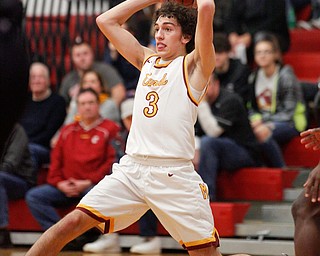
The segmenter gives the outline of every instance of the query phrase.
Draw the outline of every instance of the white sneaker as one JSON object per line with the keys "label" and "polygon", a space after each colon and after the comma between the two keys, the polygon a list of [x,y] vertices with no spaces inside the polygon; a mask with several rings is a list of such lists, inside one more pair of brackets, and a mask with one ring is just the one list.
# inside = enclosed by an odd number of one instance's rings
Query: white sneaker
{"label": "white sneaker", "polygon": [[140,244],[135,245],[130,248],[130,253],[141,254],[160,254],[161,252],[161,241],[159,237],[154,237],[149,240],[144,242]]}
{"label": "white sneaker", "polygon": [[119,234],[117,233],[111,233],[113,234],[108,234],[102,235],[95,241],[91,243],[88,243],[83,246],[83,251],[88,252],[98,253],[103,252],[116,253],[121,252],[121,250],[119,242]]}

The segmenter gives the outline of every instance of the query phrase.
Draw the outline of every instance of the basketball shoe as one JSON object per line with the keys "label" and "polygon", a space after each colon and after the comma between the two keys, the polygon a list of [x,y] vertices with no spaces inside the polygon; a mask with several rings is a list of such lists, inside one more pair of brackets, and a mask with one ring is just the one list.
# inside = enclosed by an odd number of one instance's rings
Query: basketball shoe
{"label": "basketball shoe", "polygon": [[142,243],[135,245],[130,248],[130,252],[132,253],[139,254],[160,254],[161,252],[161,241],[159,237],[154,237],[150,239],[145,241]]}
{"label": "basketball shoe", "polygon": [[121,250],[119,240],[119,234],[117,233],[111,233],[113,234],[108,234],[102,235],[95,241],[94,242],[85,244],[82,249],[86,252],[101,253],[99,252],[110,253],[116,253],[121,252]]}

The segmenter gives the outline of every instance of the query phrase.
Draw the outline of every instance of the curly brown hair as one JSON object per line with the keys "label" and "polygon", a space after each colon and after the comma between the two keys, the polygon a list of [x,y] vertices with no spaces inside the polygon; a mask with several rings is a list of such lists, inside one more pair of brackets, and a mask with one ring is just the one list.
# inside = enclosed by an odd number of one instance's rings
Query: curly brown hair
{"label": "curly brown hair", "polygon": [[156,11],[153,20],[153,24],[157,21],[159,17],[175,18],[181,27],[183,35],[191,36],[191,40],[186,44],[186,49],[187,53],[190,53],[193,49],[194,51],[194,39],[196,27],[197,19],[197,10],[193,8],[188,8],[183,5],[176,2],[168,1],[164,3],[163,3],[161,7]]}

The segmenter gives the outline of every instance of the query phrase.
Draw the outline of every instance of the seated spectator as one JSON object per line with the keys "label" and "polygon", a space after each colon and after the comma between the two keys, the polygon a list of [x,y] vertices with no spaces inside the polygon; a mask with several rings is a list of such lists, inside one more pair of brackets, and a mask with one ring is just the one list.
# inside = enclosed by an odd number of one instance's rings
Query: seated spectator
{"label": "seated spectator", "polygon": [[240,59],[244,57],[243,55],[247,55],[248,63],[251,63],[253,59],[253,45],[255,38],[259,32],[269,32],[275,34],[279,41],[281,51],[285,52],[289,49],[290,41],[290,37],[287,20],[286,11],[286,4],[285,0],[262,0],[258,1],[254,0],[234,0],[226,26],[226,30],[229,36],[229,39],[232,46],[232,50]]}
{"label": "seated spectator", "polygon": [[[118,123],[120,123],[120,114],[119,109],[114,100],[114,99],[110,98],[110,94],[105,89],[102,78],[99,73],[93,70],[88,70],[83,72],[80,82],[80,89],[84,89],[91,88],[99,95],[100,108],[99,112],[101,117],[104,118],[109,119]],[[69,106],[68,113],[64,123],[65,125],[70,123],[79,118],[77,111],[77,96],[73,97]]]}
{"label": "seated spectator", "polygon": [[102,76],[104,83],[103,83],[106,87],[106,91],[110,91],[112,99],[116,102],[117,106],[120,106],[121,101],[125,98],[126,91],[121,77],[116,70],[116,69],[109,64],[102,62],[95,61],[94,57],[94,53],[92,47],[88,43],[81,41],[73,45],[71,49],[71,57],[74,68],[75,69],[66,74],[62,81],[59,91],[60,95],[62,95],[69,105],[71,98],[76,95],[80,88],[79,83],[84,71],[91,69],[96,71]]}
{"label": "seated spectator", "polygon": [[51,91],[50,86],[50,78],[48,66],[38,62],[32,64],[30,68],[30,76],[29,85],[31,93],[28,98],[24,112],[20,120],[20,123],[27,133],[29,140],[29,149],[36,168],[39,169],[42,164],[48,164],[50,160],[50,140],[61,126],[63,124],[66,114],[66,109],[65,102],[61,96]]}
{"label": "seated spectator", "polygon": [[243,99],[244,105],[248,100],[248,95],[249,89],[248,82],[248,78],[251,72],[250,68],[246,65],[241,63],[239,59],[235,59],[230,57],[231,49],[231,45],[226,34],[220,33],[216,33],[214,39],[214,43],[216,54],[216,62],[215,73],[220,83],[221,88],[224,88],[236,93]]}
{"label": "seated spectator", "polygon": [[288,142],[294,137],[299,135],[299,132],[304,130],[307,125],[307,121],[305,113],[306,109],[303,98],[302,88],[290,66],[281,64],[281,52],[276,37],[270,34],[266,34],[255,43],[254,52],[254,58],[258,68],[249,76],[250,92],[249,114],[252,126],[256,135],[260,142],[267,140],[271,136],[280,146]]}
{"label": "seated spectator", "polygon": [[[116,161],[115,154],[115,150],[112,145],[113,141],[118,138],[119,126],[113,121],[101,118],[99,112],[99,97],[95,91],[89,88],[80,91],[77,99],[78,103],[78,112],[81,117],[81,121],[74,122],[62,128],[59,138],[56,145],[52,150],[51,161],[46,184],[34,188],[29,191],[26,196],[26,201],[30,209],[32,214],[39,223],[45,231],[61,219],[55,208],[72,206],[77,204],[82,197],[96,184],[108,174],[110,174],[112,164]],[[82,248],[83,244],[80,244],[78,249]]]}
{"label": "seated spectator", "polygon": [[36,184],[37,178],[37,169],[33,165],[28,146],[28,138],[23,128],[18,124],[16,124],[13,129],[7,141],[3,156],[0,162],[0,248],[9,247],[11,246],[10,234],[7,228],[9,224],[8,205],[8,200],[13,200],[22,199],[30,188]]}
{"label": "seated spectator", "polygon": [[[135,245],[130,248],[130,253],[141,254],[157,254],[161,253],[161,242],[157,234],[157,218],[153,212],[150,210],[143,215],[139,221],[140,235],[145,239],[142,243]],[[118,233],[114,233],[110,234],[101,235],[95,242],[84,245],[83,251],[87,252],[104,253],[108,252],[112,252],[114,248],[119,248],[119,237]],[[127,136],[131,126],[132,118],[133,104],[134,98],[129,98],[121,103],[121,117]]]}
{"label": "seated spectator", "polygon": [[198,124],[196,127],[196,135],[200,136],[200,146],[196,151],[194,162],[196,169],[204,181],[208,185],[210,198],[211,202],[216,200],[216,182],[219,171],[224,170],[231,172],[243,167],[260,166],[261,164],[259,150],[259,144],[252,130],[247,114],[247,112],[239,95],[228,91],[220,87],[219,82],[213,74],[209,82],[206,99],[199,104],[198,119]]}

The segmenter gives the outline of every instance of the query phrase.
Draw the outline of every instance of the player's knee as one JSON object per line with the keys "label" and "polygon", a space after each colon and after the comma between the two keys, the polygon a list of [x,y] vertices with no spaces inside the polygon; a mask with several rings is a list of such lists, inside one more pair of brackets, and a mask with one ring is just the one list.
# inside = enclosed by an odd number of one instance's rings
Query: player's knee
{"label": "player's knee", "polygon": [[303,191],[299,196],[294,202],[291,209],[292,215],[295,221],[300,219],[303,220],[311,219],[320,218],[320,208],[317,203],[312,203],[310,198],[306,198]]}
{"label": "player's knee", "polygon": [[73,211],[66,215],[63,219],[63,226],[66,227],[72,227],[74,229],[81,226],[82,222],[82,218],[81,214],[84,214],[77,210],[73,210]]}
{"label": "player's knee", "polygon": [[298,197],[293,203],[291,209],[292,215],[295,221],[296,220],[299,218],[304,218],[302,217],[306,214],[305,209],[305,202],[306,200],[302,192]]}

